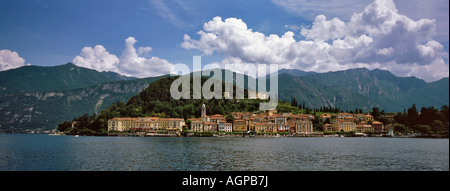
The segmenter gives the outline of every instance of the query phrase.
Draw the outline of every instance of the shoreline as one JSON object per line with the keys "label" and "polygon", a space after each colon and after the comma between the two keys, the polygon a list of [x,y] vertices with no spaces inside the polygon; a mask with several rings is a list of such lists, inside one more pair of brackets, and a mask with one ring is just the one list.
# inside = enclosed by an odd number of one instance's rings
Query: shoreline
{"label": "shoreline", "polygon": [[109,133],[106,135],[81,135],[61,134],[55,133],[51,134],[47,133],[2,133],[2,135],[24,135],[33,134],[37,135],[60,136],[76,136],[74,137],[83,136],[108,137],[219,137],[217,138],[224,137],[243,137],[247,138],[251,137],[262,138],[304,138],[313,137],[336,138],[372,138],[416,138],[439,139],[448,139],[448,136],[438,135],[405,135],[385,136],[381,135],[359,136],[341,136],[336,134],[334,135],[326,135],[320,132],[316,133],[302,134],[264,134],[250,135],[243,133],[187,133],[186,135],[176,134],[145,133]]}
{"label": "shoreline", "polygon": [[420,138],[443,139],[448,139],[448,136],[436,135],[404,135],[388,136],[380,135],[358,136],[351,136],[345,135],[347,136],[333,135],[325,135],[320,132],[316,133],[312,133],[288,134],[263,134],[251,135],[243,133],[186,133],[185,135],[179,134],[169,134],[147,133],[111,133],[105,136],[131,137],[219,137],[217,138],[224,137],[241,137],[250,138],[254,137],[259,138],[306,138],[313,137],[336,138]]}

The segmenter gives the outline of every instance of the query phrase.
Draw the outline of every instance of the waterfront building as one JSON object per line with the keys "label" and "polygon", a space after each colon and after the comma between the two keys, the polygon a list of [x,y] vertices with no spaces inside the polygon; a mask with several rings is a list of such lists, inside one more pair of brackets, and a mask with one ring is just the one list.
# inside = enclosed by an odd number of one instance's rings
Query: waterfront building
{"label": "waterfront building", "polygon": [[108,131],[121,131],[119,132],[127,131],[133,126],[133,122],[138,119],[134,118],[114,118],[109,120],[108,121]]}
{"label": "waterfront building", "polygon": [[279,115],[281,116],[276,116],[275,119],[275,123],[278,124],[286,124],[286,117]]}
{"label": "waterfront building", "polygon": [[203,128],[204,132],[211,132],[212,130],[211,126],[212,128],[212,126],[211,122],[203,122]]}
{"label": "waterfront building", "polygon": [[267,132],[266,125],[266,123],[257,123],[253,124],[255,125],[255,132],[258,133],[262,133]]}
{"label": "waterfront building", "polygon": [[332,124],[333,130],[334,131],[356,131],[356,123],[352,121],[339,120]]}
{"label": "waterfront building", "polygon": [[276,123],[266,123],[266,129],[267,131],[265,132],[271,132],[275,133],[278,132],[278,128]]}
{"label": "waterfront building", "polygon": [[336,115],[337,119],[346,120],[344,119],[350,120],[348,119],[353,119],[354,115],[353,117],[353,114],[347,113],[340,113]]}
{"label": "waterfront building", "polygon": [[311,121],[307,120],[308,121],[296,121],[295,124],[295,132],[298,133],[308,133],[313,132],[313,125]]}
{"label": "waterfront building", "polygon": [[203,121],[200,119],[190,119],[191,121],[191,127],[190,131],[198,132],[202,132],[204,131],[203,128]]}
{"label": "waterfront building", "polygon": [[248,130],[251,131],[255,131],[256,127],[254,123],[252,123],[248,125]]}
{"label": "waterfront building", "polygon": [[374,131],[374,129],[372,125],[364,124],[360,124],[362,125],[356,125],[356,130],[357,132],[366,133],[373,133]]}
{"label": "waterfront building", "polygon": [[145,118],[140,118],[133,120],[132,125],[129,129],[131,131],[141,131],[145,132],[156,133],[158,129],[158,122],[159,118],[157,117],[143,117]]}
{"label": "waterfront building", "polygon": [[323,127],[323,131],[333,131],[333,129],[332,125],[327,123],[328,124],[324,124]]}
{"label": "waterfront building", "polygon": [[218,130],[216,131],[221,132],[225,132],[225,125],[226,121],[218,121],[217,126],[218,124]]}
{"label": "waterfront building", "polygon": [[206,115],[205,115],[201,117],[201,120],[204,122],[210,122],[210,117]]}
{"label": "waterfront building", "polygon": [[280,124],[276,125],[278,126],[278,132],[289,132],[290,126],[289,124]]}
{"label": "waterfront building", "polygon": [[219,125],[216,123],[211,123],[211,131],[213,132],[217,132],[219,128]]}
{"label": "waterfront building", "polygon": [[182,130],[182,126],[185,125],[184,119],[176,118],[160,118],[158,121],[158,130],[165,131],[172,133],[181,132]]}
{"label": "waterfront building", "polygon": [[213,114],[210,118],[210,122],[212,123],[216,123],[216,125],[219,121],[224,120],[224,117],[222,115],[218,114],[214,115]]}
{"label": "waterfront building", "polygon": [[289,131],[291,133],[296,133],[296,127],[295,123],[291,123],[293,124],[290,124]]}
{"label": "waterfront building", "polygon": [[234,120],[233,127],[233,131],[236,132],[246,132],[247,130],[247,122],[244,120]]}
{"label": "waterfront building", "polygon": [[387,130],[385,130],[383,123],[382,123],[378,121],[373,121],[372,124],[373,127],[375,132],[387,132]]}
{"label": "waterfront building", "polygon": [[233,130],[232,123],[225,123],[225,132],[232,132]]}
{"label": "waterfront building", "polygon": [[108,120],[108,131],[142,131],[149,132],[166,131],[174,133],[182,131],[182,126],[185,124],[183,119],[175,118],[165,118],[150,117],[146,118],[115,118]]}

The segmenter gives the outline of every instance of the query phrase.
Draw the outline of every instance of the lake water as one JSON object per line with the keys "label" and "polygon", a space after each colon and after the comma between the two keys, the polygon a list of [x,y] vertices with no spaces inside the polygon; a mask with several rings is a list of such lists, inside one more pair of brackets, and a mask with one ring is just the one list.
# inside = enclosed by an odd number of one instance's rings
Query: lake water
{"label": "lake water", "polygon": [[237,138],[155,137],[87,137],[35,135],[6,135],[0,135],[0,171],[146,171],[227,171],[231,170],[258,171],[394,171],[449,171],[449,139],[393,138]]}

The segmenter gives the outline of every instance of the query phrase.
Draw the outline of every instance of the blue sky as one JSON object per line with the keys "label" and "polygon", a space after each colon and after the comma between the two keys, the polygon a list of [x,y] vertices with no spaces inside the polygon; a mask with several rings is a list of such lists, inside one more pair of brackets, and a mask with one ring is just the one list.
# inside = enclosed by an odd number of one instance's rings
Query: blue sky
{"label": "blue sky", "polygon": [[[449,4],[447,0],[420,1],[416,0],[395,0],[395,8],[388,3],[375,3],[371,0],[328,0],[309,1],[303,0],[233,0],[229,1],[213,0],[198,0],[194,1],[176,0],[149,0],[145,1],[129,0],[63,0],[0,0],[0,71],[23,65],[53,66],[73,62],[78,65],[99,70],[111,70],[122,74],[143,77],[158,75],[167,72],[164,68],[169,68],[178,63],[192,64],[192,55],[202,55],[202,63],[216,63],[220,65],[236,62],[252,64],[256,62],[270,64],[279,60],[288,63],[287,68],[321,72],[340,70],[357,67],[378,68],[389,70],[398,76],[415,76],[429,81],[433,81],[448,76],[448,54],[449,50],[448,20]],[[387,6],[397,15],[389,19],[398,20],[410,25],[421,24],[432,29],[434,25],[436,32],[407,30],[409,38],[417,38],[414,44],[403,45],[401,40],[385,44],[379,39],[398,39],[394,34],[380,34],[384,27],[379,27],[379,31],[368,31],[366,35],[347,30],[344,32],[338,27],[344,24],[347,29],[364,20],[351,22],[354,14],[368,15],[374,11],[378,14],[384,14],[380,7]],[[262,55],[257,51],[237,53],[230,49],[232,40],[240,37],[254,40],[244,43],[241,47],[252,47],[256,44],[268,50],[273,50],[273,54]],[[360,43],[351,45],[360,46],[364,52],[334,47],[328,47],[344,42],[347,48],[355,39]],[[305,44],[317,42],[319,40],[325,41],[309,48],[318,47],[316,55],[301,51]],[[224,38],[207,41],[203,38],[209,34]],[[292,37],[282,38],[289,30],[293,33]],[[268,40],[272,34],[283,39]],[[317,36],[324,33],[337,35],[335,36]],[[412,57],[418,52],[423,53],[422,57]],[[365,42],[358,37],[368,37],[369,41]],[[415,50],[410,50],[409,45],[417,46]],[[265,56],[279,57],[276,61]],[[419,19],[433,19],[423,23]],[[143,69],[155,71],[142,73]],[[225,42],[227,48],[218,45]],[[389,30],[400,28],[393,25]],[[427,74],[422,74],[424,69],[428,69]],[[246,24],[245,28],[234,28]],[[372,44],[362,47],[361,43]],[[323,53],[331,56],[322,58]],[[287,46],[281,40],[289,41]],[[316,17],[323,14],[326,18]],[[198,31],[203,31],[205,35],[201,35]],[[210,28],[205,28],[208,22]],[[278,46],[272,47],[273,42]],[[348,54],[352,56],[339,56]],[[376,23],[364,23],[368,25]]]}
{"label": "blue sky", "polygon": [[[14,1],[10,0],[1,0],[0,5],[0,49],[8,49],[16,51],[29,63],[33,65],[59,65],[71,61],[86,46],[93,46],[100,44],[107,48],[109,52],[119,55],[124,47],[124,40],[131,35],[136,38],[141,46],[152,46],[153,54],[176,63],[181,62],[192,62],[192,53],[179,47],[183,40],[183,34],[189,34],[193,35],[202,28],[203,24],[216,16],[241,18],[251,23],[256,30],[269,34],[285,32],[284,23],[298,24],[298,17],[287,14],[282,8],[275,6],[269,1],[252,0],[248,1],[206,1],[186,2],[185,8],[177,2],[163,1],[170,9],[175,18],[170,18],[163,16],[169,14],[150,1],[113,1],[109,0],[79,1],[41,0],[43,1],[29,0]],[[263,19],[261,15],[273,15]],[[277,22],[281,19],[287,20],[283,22]]]}

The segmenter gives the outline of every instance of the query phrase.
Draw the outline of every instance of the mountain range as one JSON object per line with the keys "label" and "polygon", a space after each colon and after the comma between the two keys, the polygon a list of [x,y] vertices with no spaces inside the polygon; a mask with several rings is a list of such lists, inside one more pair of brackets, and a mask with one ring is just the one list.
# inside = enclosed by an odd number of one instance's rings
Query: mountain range
{"label": "mountain range", "polygon": [[140,92],[151,83],[165,76],[138,79],[123,76],[112,72],[99,72],[95,70],[83,68],[70,63],[53,67],[31,66],[26,66],[16,69],[0,72],[0,131],[7,132],[23,132],[39,128],[43,130],[56,128],[58,123],[69,120],[86,113],[98,113],[103,109],[115,102],[120,101],[126,102],[130,97]]}
{"label": "mountain range", "polygon": [[126,77],[113,72],[99,72],[95,70],[79,67],[71,63],[52,67],[34,66],[26,66],[1,72],[0,75],[0,93],[34,92],[62,91],[87,87],[101,83],[126,80],[135,79],[134,77]]}
{"label": "mountain range", "polygon": [[317,73],[304,76],[295,76],[283,74],[279,75],[279,90],[281,99],[291,96],[296,98],[296,100],[304,100],[311,108],[325,106],[339,107],[345,110],[353,110],[356,108],[360,108],[366,111],[376,107],[386,111],[395,112],[401,112],[405,108],[409,108],[412,104],[416,104],[418,108],[432,106],[439,108],[443,105],[448,105],[449,101],[449,78],[444,78],[438,81],[428,83],[423,80],[412,77],[397,77],[388,71],[376,69],[371,71],[365,68],[351,69],[343,71],[323,73]]}
{"label": "mountain range", "polygon": [[[26,66],[19,68],[0,72],[0,132],[22,132],[32,129],[55,129],[58,123],[69,120],[87,113],[98,113],[103,109],[115,102],[120,101],[126,102],[130,97],[137,94],[156,80],[168,77],[168,75],[156,77],[138,79],[124,76],[111,72],[102,72],[80,67],[70,63],[64,65],[48,67],[36,66]],[[363,68],[335,72],[319,73],[283,69],[278,72],[278,93],[279,99],[289,101],[294,98],[299,102],[304,102],[310,108],[317,108],[323,106],[338,107],[342,110],[360,108],[367,111],[375,107],[391,112],[402,112],[404,108],[408,108],[414,103],[418,108],[432,106],[439,108],[443,105],[449,105],[449,78],[444,78],[438,81],[429,83],[414,77],[398,77],[387,71],[375,69],[373,71]]]}

